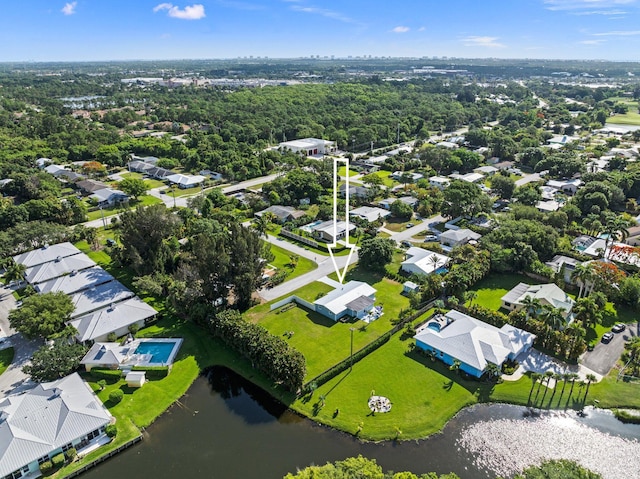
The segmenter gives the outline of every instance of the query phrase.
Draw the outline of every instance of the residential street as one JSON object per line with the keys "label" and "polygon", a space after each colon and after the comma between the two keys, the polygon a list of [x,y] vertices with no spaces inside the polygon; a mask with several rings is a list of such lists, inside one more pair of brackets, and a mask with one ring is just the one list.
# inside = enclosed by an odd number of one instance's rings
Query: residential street
{"label": "residential street", "polygon": [[0,377],[0,398],[17,393],[35,386],[22,371],[22,367],[26,365],[30,359],[33,353],[41,344],[37,341],[28,341],[22,335],[17,333],[10,328],[8,320],[8,315],[9,311],[15,308],[16,299],[12,296],[10,288],[0,287],[0,326],[7,337],[6,343],[6,347],[13,346],[15,351],[14,360],[5,372]]}
{"label": "residential street", "polygon": [[404,240],[408,240],[412,237],[424,231],[428,230],[432,223],[440,223],[446,220],[441,215],[438,215],[425,219],[419,222],[413,227],[400,232],[395,233],[390,237],[399,243]]}

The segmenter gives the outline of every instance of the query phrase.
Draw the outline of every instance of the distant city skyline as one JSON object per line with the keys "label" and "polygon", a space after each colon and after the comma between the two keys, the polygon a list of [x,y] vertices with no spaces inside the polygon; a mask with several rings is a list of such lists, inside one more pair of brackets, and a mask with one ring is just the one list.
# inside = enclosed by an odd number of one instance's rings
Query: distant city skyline
{"label": "distant city skyline", "polygon": [[155,0],[13,0],[2,6],[0,21],[0,61],[74,61],[204,59],[250,57],[290,58],[307,57],[421,57],[570,59],[628,61],[640,61],[640,0],[451,0],[446,2],[433,0],[201,0],[170,2]]}

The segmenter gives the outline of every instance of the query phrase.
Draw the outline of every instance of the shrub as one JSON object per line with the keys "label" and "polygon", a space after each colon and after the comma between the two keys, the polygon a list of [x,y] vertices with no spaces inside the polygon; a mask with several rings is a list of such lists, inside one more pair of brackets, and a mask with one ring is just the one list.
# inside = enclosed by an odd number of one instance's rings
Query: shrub
{"label": "shrub", "polygon": [[117,433],[117,426],[114,424],[110,424],[106,426],[105,431],[106,435],[111,438],[112,438],[116,437]]}
{"label": "shrub", "polygon": [[77,456],[77,450],[74,448],[69,448],[71,449],[67,450],[66,455],[68,460],[71,461],[75,460]]}
{"label": "shrub", "polygon": [[97,384],[102,392],[106,386],[106,380],[104,379],[102,379],[98,381]]}
{"label": "shrub", "polygon": [[117,404],[123,399],[124,394],[122,390],[118,389],[116,389],[109,394],[109,399],[112,403]]}
{"label": "shrub", "polygon": [[52,470],[53,469],[53,465],[51,461],[45,461],[39,466],[41,473],[45,474]]}
{"label": "shrub", "polygon": [[63,465],[65,461],[65,457],[63,453],[62,453],[55,455],[51,460],[53,466],[57,468]]}
{"label": "shrub", "polygon": [[128,328],[129,332],[134,336],[136,335],[140,328],[140,326],[136,323],[134,323],[128,326]]}
{"label": "shrub", "polygon": [[107,339],[108,342],[115,342],[117,341],[117,337],[115,333],[113,332],[112,332],[108,334]]}

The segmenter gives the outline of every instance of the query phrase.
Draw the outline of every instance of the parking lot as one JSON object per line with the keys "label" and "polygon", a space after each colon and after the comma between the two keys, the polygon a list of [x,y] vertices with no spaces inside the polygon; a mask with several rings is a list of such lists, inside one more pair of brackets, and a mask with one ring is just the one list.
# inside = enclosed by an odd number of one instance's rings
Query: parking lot
{"label": "parking lot", "polygon": [[623,352],[625,343],[631,336],[636,336],[638,332],[638,325],[627,325],[627,327],[623,332],[614,334],[613,339],[608,343],[599,342],[595,347],[593,351],[588,351],[583,355],[581,363],[586,367],[604,376],[613,368]]}

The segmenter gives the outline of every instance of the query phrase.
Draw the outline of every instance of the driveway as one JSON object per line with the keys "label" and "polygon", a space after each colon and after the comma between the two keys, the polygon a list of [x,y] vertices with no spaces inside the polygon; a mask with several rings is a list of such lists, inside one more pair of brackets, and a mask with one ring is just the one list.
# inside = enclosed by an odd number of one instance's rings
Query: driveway
{"label": "driveway", "polygon": [[2,287],[0,290],[0,327],[2,331],[7,336],[6,347],[14,346],[14,358],[12,363],[0,377],[0,398],[32,388],[36,385],[29,380],[28,376],[22,372],[22,367],[28,363],[33,353],[41,344],[39,341],[31,341],[27,340],[20,334],[11,329],[7,318],[9,311],[15,308],[15,300],[9,288]]}
{"label": "driveway", "polygon": [[418,223],[414,226],[403,231],[397,232],[390,237],[397,242],[400,243],[404,240],[408,240],[419,233],[426,231],[430,229],[432,223],[440,223],[444,221],[444,219],[441,215],[438,215],[425,219]]}
{"label": "driveway", "polygon": [[551,371],[558,374],[569,373],[575,373],[579,375],[581,379],[585,379],[587,374],[595,374],[599,381],[601,374],[586,367],[582,364],[574,365],[570,365],[549,356],[531,347],[529,351],[522,353],[516,358],[520,366],[513,375],[502,375],[503,379],[507,381],[515,381],[521,378],[527,372],[534,372],[542,374]]}
{"label": "driveway", "polygon": [[628,325],[626,330],[621,333],[614,334],[613,339],[607,344],[600,342],[596,345],[593,351],[587,352],[582,356],[581,364],[601,375],[606,376],[616,363],[624,351],[625,342],[632,337],[637,335],[637,325]]}

